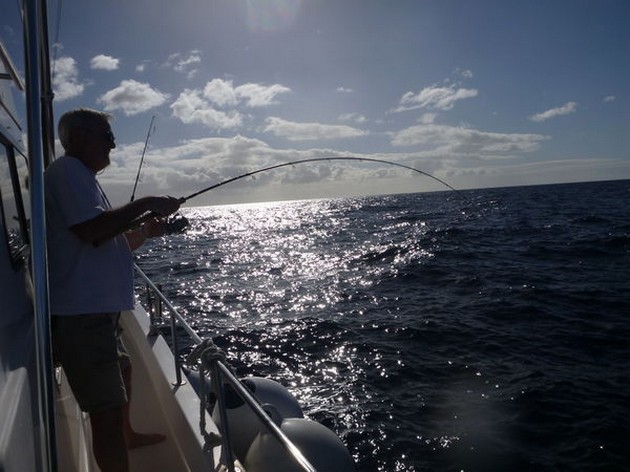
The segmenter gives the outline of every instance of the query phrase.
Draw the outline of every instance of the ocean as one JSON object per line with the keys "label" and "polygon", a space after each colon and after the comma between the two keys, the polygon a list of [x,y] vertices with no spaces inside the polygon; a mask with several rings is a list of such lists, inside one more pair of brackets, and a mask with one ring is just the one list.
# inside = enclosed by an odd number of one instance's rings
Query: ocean
{"label": "ocean", "polygon": [[239,376],[266,376],[285,384],[302,404],[306,415],[338,433],[355,459],[358,471],[630,471],[630,180],[617,181],[361,197],[190,208],[183,211],[191,224],[184,233],[153,240],[138,254],[137,263],[156,281],[202,337],[210,337],[227,352],[228,362]]}

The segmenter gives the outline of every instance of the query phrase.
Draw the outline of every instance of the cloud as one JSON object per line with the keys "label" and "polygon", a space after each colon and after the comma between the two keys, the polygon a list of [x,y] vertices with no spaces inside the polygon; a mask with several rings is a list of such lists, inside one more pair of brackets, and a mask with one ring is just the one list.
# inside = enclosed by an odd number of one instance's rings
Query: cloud
{"label": "cloud", "polygon": [[260,107],[275,104],[275,97],[280,94],[290,92],[290,88],[277,84],[269,86],[251,83],[250,83],[239,86],[235,89],[237,96],[245,100],[247,106],[252,107]]}
{"label": "cloud", "polygon": [[53,77],[53,87],[56,101],[60,102],[72,98],[79,96],[84,92],[85,85],[79,82],[78,75],[79,75],[76,62],[72,57],[61,57],[54,62],[53,67],[54,74]]}
{"label": "cloud", "polygon": [[345,121],[359,123],[365,123],[367,120],[365,116],[357,113],[346,113],[348,114],[343,114],[338,117],[339,122],[340,121]]}
{"label": "cloud", "polygon": [[[184,195],[243,173],[295,157],[295,152],[273,149],[262,141],[237,135],[233,137],[212,137],[184,140],[173,146],[150,148],[146,157],[150,165],[144,167],[138,189],[138,196],[156,194]],[[107,192],[114,205],[124,203],[131,191],[130,184],[134,180],[137,169],[138,157],[142,150],[143,142],[137,142],[129,145],[119,144],[112,154],[112,163],[101,177],[108,187]],[[229,186],[237,190],[244,185],[250,188],[253,184],[260,185],[277,176],[272,173],[267,173],[254,181],[247,179]],[[195,203],[204,202],[196,198]]]}
{"label": "cloud", "polygon": [[243,115],[239,112],[238,107],[255,108],[269,106],[277,103],[275,99],[280,94],[290,92],[289,88],[278,84],[266,85],[251,83],[235,86],[232,81],[216,78],[206,83],[203,89],[188,89],[181,93],[177,99],[171,106],[174,115],[185,123],[200,123],[215,130],[235,128],[240,127],[243,123]]}
{"label": "cloud", "polygon": [[[330,157],[332,150],[321,148],[302,149],[284,148],[273,148],[262,140],[237,135],[233,137],[208,137],[182,141],[173,146],[150,149],[146,158],[151,165],[144,167],[137,195],[167,194],[184,196],[240,175],[273,165],[307,159]],[[372,193],[376,190],[386,193],[401,189],[398,185],[394,189],[383,187],[390,178],[410,179],[408,172],[391,166],[375,165],[363,162],[359,163],[327,161],[296,166],[289,166],[257,174],[255,179],[244,178],[227,185],[217,192],[213,191],[195,198],[188,204],[199,205],[265,200],[308,198],[327,196]],[[112,153],[112,164],[99,180],[103,183],[114,205],[122,204],[129,199],[130,185],[135,177],[138,156],[141,152],[143,143],[139,141],[130,145],[120,144]],[[401,153],[393,155],[387,154],[387,159],[432,171],[428,161],[420,161],[412,154]],[[379,154],[352,154],[353,157],[384,158]],[[409,191],[417,191],[420,187],[419,181],[412,176],[413,186]],[[442,162],[437,160],[437,165],[442,168]]]}
{"label": "cloud", "polygon": [[144,60],[135,67],[135,70],[140,73],[142,73],[146,71],[148,64],[149,66],[150,61],[146,60]]}
{"label": "cloud", "polygon": [[343,125],[329,125],[317,123],[302,123],[292,122],[276,117],[271,117],[266,119],[266,126],[263,132],[268,132],[280,137],[283,137],[291,141],[323,140],[353,138],[368,135],[367,131]]}
{"label": "cloud", "polygon": [[547,111],[530,116],[529,119],[536,122],[543,122],[549,119],[559,116],[566,115],[574,113],[577,109],[577,103],[572,101],[560,107],[555,108],[547,110]]}
{"label": "cloud", "polygon": [[192,51],[190,55],[180,60],[175,64],[174,69],[175,71],[186,74],[188,78],[190,78],[195,75],[197,70],[193,68],[195,65],[200,63],[201,61],[200,51]]}
{"label": "cloud", "polygon": [[[343,151],[324,148],[297,149],[293,148],[274,148],[260,140],[237,135],[229,138],[213,137],[185,140],[168,147],[150,147],[147,158],[151,165],[144,166],[137,196],[166,194],[184,196],[242,174],[275,164],[319,157],[329,157],[333,154],[349,155]],[[345,162],[333,163],[328,161],[287,167],[257,174],[255,179],[245,178],[190,200],[187,205],[214,205],[225,203],[271,200],[313,198],[367,194],[413,192],[435,189],[442,191],[444,187],[431,181],[392,166]],[[457,188],[466,188],[586,180],[610,180],[630,173],[630,162],[622,159],[566,159],[547,162],[534,158],[509,160],[505,159],[480,160],[457,154],[453,159],[446,158],[443,148],[438,151],[363,154],[353,153],[349,156],[383,159],[411,166],[441,178]],[[114,206],[127,203],[137,170],[138,157],[142,151],[143,141],[138,141],[130,145],[120,144],[112,152],[112,164],[99,178]],[[310,182],[309,188],[301,184]],[[529,140],[535,140],[537,135],[533,135]]]}
{"label": "cloud", "polygon": [[201,50],[193,50],[186,54],[180,53],[176,53],[169,56],[164,66],[169,67],[179,73],[186,74],[188,78],[193,77],[197,71],[194,67],[201,62]]}
{"label": "cloud", "polygon": [[203,96],[201,91],[185,89],[170,107],[174,116],[186,124],[199,123],[212,129],[217,130],[235,128],[242,126],[242,115],[235,110],[228,112],[215,109],[209,101]]}
{"label": "cloud", "polygon": [[435,113],[424,113],[419,119],[418,121],[423,124],[433,124],[437,116]]}
{"label": "cloud", "polygon": [[540,142],[549,138],[538,134],[526,134],[485,132],[467,128],[430,124],[421,124],[406,129],[394,134],[392,138],[392,146],[415,146],[422,145],[426,147],[432,147],[435,153],[454,157],[473,156],[480,158],[509,157],[514,153],[532,152],[540,148]]}
{"label": "cloud", "polygon": [[233,86],[232,81],[226,81],[222,79],[214,79],[207,83],[203,90],[203,96],[207,98],[212,103],[221,107],[232,106],[236,106],[239,101],[236,91]]}
{"label": "cloud", "polygon": [[450,110],[458,100],[474,97],[478,95],[478,91],[474,89],[457,88],[454,84],[449,86],[434,86],[425,88],[418,93],[408,92],[403,95],[400,100],[399,107],[393,111],[397,112],[406,111],[415,109],[424,108],[442,110]]}
{"label": "cloud", "polygon": [[186,72],[192,65],[197,64],[201,62],[201,56],[199,50],[194,50],[186,57],[178,61],[174,68],[177,72]]}
{"label": "cloud", "polygon": [[353,93],[354,91],[353,89],[344,87],[338,87],[336,90],[337,93]]}
{"label": "cloud", "polygon": [[225,80],[216,78],[207,83],[203,91],[204,97],[214,104],[221,107],[236,106],[241,104],[251,108],[269,106],[277,103],[275,100],[279,94],[291,92],[289,88],[279,84],[267,85],[248,83],[235,87],[231,80]]}
{"label": "cloud", "polygon": [[616,100],[616,97],[614,96],[607,96],[602,100],[606,103],[612,102]]}
{"label": "cloud", "polygon": [[118,69],[119,65],[119,59],[109,56],[101,54],[96,56],[91,59],[90,64],[91,69],[106,70],[110,71]]}
{"label": "cloud", "polygon": [[107,92],[98,99],[98,103],[103,103],[106,111],[122,110],[125,115],[130,116],[140,113],[161,105],[167,100],[169,96],[154,89],[148,84],[135,81],[136,80],[123,80],[118,87]]}

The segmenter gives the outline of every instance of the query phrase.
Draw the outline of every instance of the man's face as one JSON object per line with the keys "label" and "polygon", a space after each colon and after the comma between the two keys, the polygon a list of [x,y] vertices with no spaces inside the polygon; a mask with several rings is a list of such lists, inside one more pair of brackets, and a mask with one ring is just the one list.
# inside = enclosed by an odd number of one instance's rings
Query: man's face
{"label": "man's face", "polygon": [[108,122],[101,124],[95,124],[91,127],[86,129],[87,133],[86,139],[89,144],[89,151],[90,167],[96,172],[100,171],[107,167],[110,163],[109,152],[116,147],[114,135]]}

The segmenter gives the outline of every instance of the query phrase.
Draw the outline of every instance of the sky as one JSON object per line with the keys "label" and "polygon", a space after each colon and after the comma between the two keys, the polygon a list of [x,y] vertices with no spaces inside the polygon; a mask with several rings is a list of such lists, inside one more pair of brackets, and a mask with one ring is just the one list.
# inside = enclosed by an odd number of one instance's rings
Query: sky
{"label": "sky", "polygon": [[[232,177],[278,163],[318,157],[349,156],[383,159],[420,169],[460,189],[630,178],[630,3],[626,0],[180,0],[89,1],[81,0],[52,0],[49,4],[56,117],[73,108],[88,107],[112,113],[117,147],[111,154],[112,165],[98,177],[116,205],[130,198],[144,148],[148,142],[135,198],[153,193],[185,196]],[[186,202],[191,206],[255,201],[447,190],[429,178],[390,165],[337,161],[289,166],[235,182]],[[4,36],[10,30],[0,16]]]}

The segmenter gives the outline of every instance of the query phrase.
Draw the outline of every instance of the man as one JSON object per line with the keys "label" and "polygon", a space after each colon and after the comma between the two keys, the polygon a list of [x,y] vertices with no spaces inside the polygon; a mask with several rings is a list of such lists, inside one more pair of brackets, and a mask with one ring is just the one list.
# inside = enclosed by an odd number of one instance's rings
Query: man
{"label": "man", "polygon": [[109,152],[115,148],[114,136],[109,123],[110,115],[88,109],[77,109],[64,114],[59,121],[58,132],[65,154],[50,165],[45,173],[50,299],[52,318],[53,351],[56,359],[63,367],[72,390],[82,410],[89,412],[92,429],[94,455],[102,472],[128,472],[128,447],[147,445],[164,439],[163,435],[147,435],[133,432],[128,417],[128,398],[130,383],[130,364],[116,337],[118,318],[121,311],[131,309],[134,305],[132,252],[148,238],[164,234],[164,224],[160,219],[154,218],[142,224],[140,228],[124,232],[135,218],[149,211],[163,217],[178,210],[182,201],[172,197],[144,197],[115,209],[110,206],[96,179],[96,174],[110,164]]}

